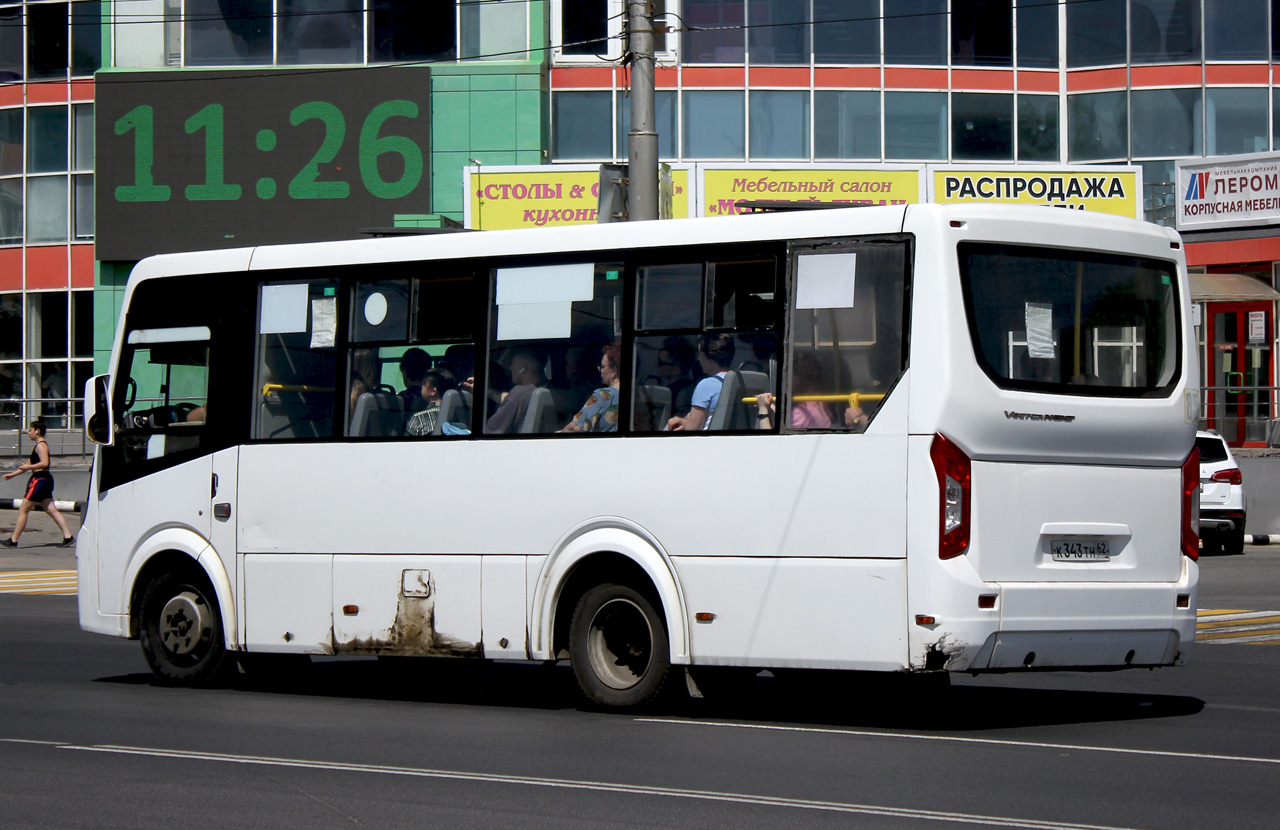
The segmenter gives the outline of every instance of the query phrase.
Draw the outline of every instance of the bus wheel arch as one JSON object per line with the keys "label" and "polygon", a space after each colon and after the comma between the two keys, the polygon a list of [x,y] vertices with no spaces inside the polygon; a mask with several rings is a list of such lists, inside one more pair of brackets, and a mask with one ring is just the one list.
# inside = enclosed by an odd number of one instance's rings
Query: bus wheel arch
{"label": "bus wheel arch", "polygon": [[218,678],[234,661],[230,658],[226,641],[224,616],[218,592],[206,571],[196,559],[182,551],[164,551],[149,558],[134,583],[130,614],[133,630],[140,643],[149,667],[159,680],[168,685],[204,685]]}
{"label": "bus wheel arch", "polygon": [[139,604],[148,582],[154,580],[158,571],[192,567],[202,571],[216,596],[226,647],[230,649],[238,649],[239,637],[232,585],[222,561],[204,538],[193,531],[183,528],[167,528],[150,536],[136,549],[125,574],[122,587],[127,591],[125,608],[129,616],[129,637],[134,640],[139,636],[138,621]]}

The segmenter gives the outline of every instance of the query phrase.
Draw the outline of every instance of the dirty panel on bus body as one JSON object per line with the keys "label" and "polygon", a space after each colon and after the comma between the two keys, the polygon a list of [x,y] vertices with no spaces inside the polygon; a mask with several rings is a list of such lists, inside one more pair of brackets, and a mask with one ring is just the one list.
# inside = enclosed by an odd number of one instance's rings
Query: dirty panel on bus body
{"label": "dirty panel on bus body", "polygon": [[480,557],[341,555],[333,557],[333,653],[457,656],[479,656],[481,652],[479,607],[481,567]]}

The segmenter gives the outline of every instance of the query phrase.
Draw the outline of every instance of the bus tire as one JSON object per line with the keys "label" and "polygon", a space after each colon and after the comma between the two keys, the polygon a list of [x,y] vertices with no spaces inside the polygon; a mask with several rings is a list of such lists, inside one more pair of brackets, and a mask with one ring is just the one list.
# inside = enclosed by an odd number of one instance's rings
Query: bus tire
{"label": "bus tire", "polygon": [[147,586],[142,596],[139,632],[139,638],[146,661],[157,678],[166,685],[181,686],[196,686],[208,684],[218,677],[224,666],[231,663],[227,658],[220,616],[215,594],[203,574],[179,573],[162,573]]}
{"label": "bus tire", "polygon": [[668,637],[665,623],[648,599],[627,585],[603,584],[588,590],[577,603],[570,626],[570,661],[580,689],[591,703],[605,709],[635,709],[650,703],[657,697],[670,673]]}

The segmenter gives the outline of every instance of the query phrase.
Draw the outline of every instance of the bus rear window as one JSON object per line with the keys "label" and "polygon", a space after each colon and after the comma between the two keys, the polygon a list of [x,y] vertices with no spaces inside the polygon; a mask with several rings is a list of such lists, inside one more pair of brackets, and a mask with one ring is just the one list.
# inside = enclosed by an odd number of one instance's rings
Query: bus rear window
{"label": "bus rear window", "polygon": [[960,271],[971,335],[979,363],[1000,388],[1097,396],[1156,397],[1166,395],[1178,378],[1180,348],[1177,303],[1177,275],[1174,263],[1128,256],[996,244],[962,243],[959,247]]}

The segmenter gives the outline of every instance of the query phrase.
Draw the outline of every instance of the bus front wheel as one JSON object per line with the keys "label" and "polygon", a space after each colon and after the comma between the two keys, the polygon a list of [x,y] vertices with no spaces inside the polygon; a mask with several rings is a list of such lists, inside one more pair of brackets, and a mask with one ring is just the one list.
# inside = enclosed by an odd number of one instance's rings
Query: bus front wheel
{"label": "bus front wheel", "polygon": [[644,596],[626,585],[607,584],[594,587],[582,596],[574,612],[570,628],[570,659],[578,685],[592,703],[607,709],[633,709],[650,702],[658,695],[670,670],[667,631],[662,617]]}
{"label": "bus front wheel", "polygon": [[217,677],[227,659],[221,621],[214,593],[205,579],[183,573],[166,573],[153,580],[144,591],[141,602],[139,637],[144,655],[153,673],[163,682],[170,685],[196,686],[208,683]]}

